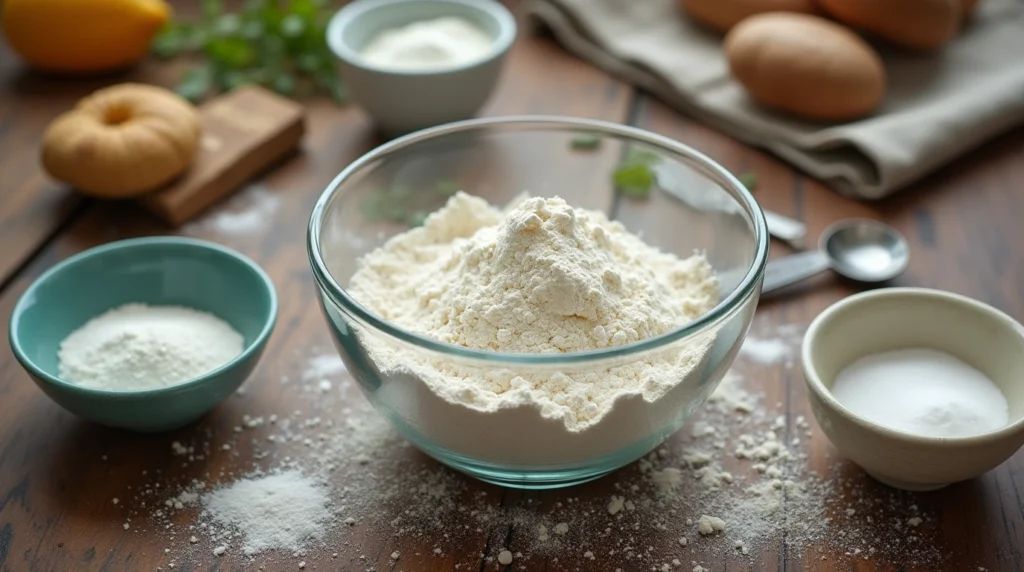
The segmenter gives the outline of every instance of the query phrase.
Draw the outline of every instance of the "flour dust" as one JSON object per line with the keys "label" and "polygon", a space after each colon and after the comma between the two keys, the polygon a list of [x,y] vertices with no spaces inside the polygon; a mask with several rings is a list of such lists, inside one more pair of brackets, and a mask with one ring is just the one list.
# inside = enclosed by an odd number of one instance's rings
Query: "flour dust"
{"label": "flour dust", "polygon": [[[575,570],[717,570],[723,561],[741,569],[756,562],[775,561],[781,551],[812,569],[818,560],[887,562],[936,568],[947,555],[940,547],[936,516],[916,494],[886,489],[837,459],[809,467],[809,450],[824,445],[822,436],[804,416],[787,417],[781,404],[771,403],[752,376],[764,366],[743,357],[704,408],[678,433],[645,458],[602,479],[564,491],[525,492],[484,485],[429,460],[401,438],[365,402],[351,377],[321,350],[300,356],[295,383],[303,383],[301,411],[250,410],[229,433],[202,433],[170,443],[167,456],[186,471],[222,454],[231,470],[182,482],[169,469],[152,475],[146,486],[120,493],[117,505],[125,512],[125,534],[155,528],[166,541],[164,570],[205,567],[228,555],[246,559],[254,569],[415,569],[444,565],[459,570],[500,569],[507,560],[514,571],[541,568]],[[275,503],[267,493],[297,489],[299,498]],[[287,528],[260,524],[279,513]],[[287,508],[292,502],[302,507],[307,520]],[[333,383],[328,393],[317,390],[323,379]]]}
{"label": "flour dust", "polygon": [[196,234],[202,232],[209,232],[224,236],[245,236],[265,232],[274,221],[281,202],[278,192],[260,183],[255,183],[245,187],[227,201],[226,205],[185,225],[182,230],[187,234]]}

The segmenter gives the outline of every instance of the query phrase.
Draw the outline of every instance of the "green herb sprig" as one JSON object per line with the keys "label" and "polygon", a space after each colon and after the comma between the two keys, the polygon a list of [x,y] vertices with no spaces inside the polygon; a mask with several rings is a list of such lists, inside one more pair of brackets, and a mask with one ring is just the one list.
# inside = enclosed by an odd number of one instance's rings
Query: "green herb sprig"
{"label": "green herb sprig", "polygon": [[196,21],[176,21],[167,26],[154,40],[151,49],[156,56],[165,59],[186,55],[200,56],[202,62],[183,71],[176,92],[195,103],[213,90],[227,91],[244,84],[259,84],[286,96],[296,95],[304,91],[328,93],[339,105],[347,100],[347,93],[338,73],[334,57],[326,44],[326,27],[331,11],[328,0],[247,0],[239,12],[226,12],[222,0],[201,0],[202,16]]}
{"label": "green herb sprig", "polygon": [[582,135],[572,137],[571,144],[571,148],[575,150],[589,151],[598,149],[601,144],[601,140],[597,136]]}
{"label": "green herb sprig", "polygon": [[615,187],[626,196],[634,198],[645,198],[649,196],[651,189],[657,180],[652,167],[661,159],[655,152],[634,147],[630,149],[626,156],[613,173],[612,178]]}
{"label": "green herb sprig", "polygon": [[749,191],[753,193],[757,188],[758,182],[756,174],[752,172],[745,172],[747,173],[742,173],[736,176],[739,180]]}
{"label": "green herb sprig", "polygon": [[377,191],[365,197],[361,205],[365,218],[371,222],[390,222],[401,223],[411,227],[421,226],[436,204],[439,197],[450,197],[458,192],[459,186],[455,181],[442,180],[435,183],[433,187],[415,190],[405,186],[398,185]]}

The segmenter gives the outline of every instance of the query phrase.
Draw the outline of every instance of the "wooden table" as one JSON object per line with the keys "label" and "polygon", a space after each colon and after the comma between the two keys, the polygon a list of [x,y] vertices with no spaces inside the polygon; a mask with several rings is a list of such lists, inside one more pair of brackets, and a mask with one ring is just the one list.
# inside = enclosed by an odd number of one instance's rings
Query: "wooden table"
{"label": "wooden table", "polygon": [[[195,224],[186,232],[237,248],[263,265],[276,282],[281,302],[279,324],[259,369],[245,386],[246,394],[229,400],[195,425],[166,435],[136,435],[95,427],[64,412],[36,388],[12,356],[7,343],[0,344],[0,570],[167,570],[173,561],[179,569],[287,569],[350,570],[498,569],[497,552],[504,544],[519,554],[510,569],[561,570],[649,569],[662,560],[621,561],[602,552],[599,531],[582,531],[562,553],[534,554],[505,520],[450,539],[442,535],[404,536],[379,532],[385,516],[331,529],[321,546],[300,557],[269,552],[249,561],[233,550],[217,558],[205,537],[191,549],[184,532],[169,540],[166,527],[147,518],[136,496],[154,478],[180,485],[195,477],[222,481],[280,458],[281,450],[264,459],[254,458],[254,440],[234,436],[242,414],[267,415],[310,406],[310,397],[297,389],[300,369],[311,354],[331,348],[327,330],[316,304],[304,249],[304,231],[312,203],[340,169],[381,141],[360,109],[310,100],[308,130],[302,153],[275,168],[261,180],[280,201],[264,231],[246,235],[219,233],[214,225]],[[755,171],[760,182],[758,197],[765,207],[807,221],[811,237],[840,217],[873,216],[897,226],[911,240],[912,264],[896,284],[940,288],[980,299],[1024,321],[1024,192],[1024,129],[1008,132],[889,200],[867,205],[846,200],[764,152],[749,148],[679,114],[645,94],[566,54],[549,38],[523,33],[513,49],[500,85],[483,114],[563,114],[626,123],[664,134],[696,147],[735,172]],[[6,320],[17,298],[38,275],[61,259],[95,245],[122,238],[175,232],[134,206],[82,198],[46,177],[37,163],[39,140],[47,122],[77,99],[105,83],[128,79],[170,84],[168,68],[147,62],[125,76],[93,81],[59,81],[26,72],[6,50],[0,56],[0,315]],[[792,551],[774,539],[745,557],[694,537],[686,549],[677,546],[678,530],[644,529],[645,541],[689,571],[696,562],[710,570],[1024,570],[1024,452],[1009,461],[983,477],[929,494],[899,496],[898,502],[916,504],[927,517],[918,534],[940,557],[924,563],[900,562],[900,554],[848,555],[825,544]],[[568,491],[524,492],[498,489],[451,473],[466,498],[482,493],[496,509],[542,510],[568,501],[603,508],[617,481],[637,471],[630,466],[606,478]],[[786,324],[804,325],[829,304],[856,290],[833,276],[823,275],[782,298],[762,301],[753,327],[755,334]],[[828,514],[841,513],[853,495],[885,503],[892,493],[837,456],[812,421],[808,465],[826,480],[844,479],[846,492],[828,501]],[[748,366],[747,385],[763,393],[762,402],[785,415],[787,440],[799,415],[811,419],[800,374],[790,363]],[[237,444],[229,455],[210,452],[204,459],[182,466],[169,450],[171,441]],[[410,447],[400,454],[412,464],[447,473]],[[329,403],[317,415],[342,417],[343,400]],[[196,510],[175,514],[174,526],[187,527]],[[351,405],[363,400],[357,393],[346,393]],[[340,473],[333,480],[341,484],[352,476]],[[688,437],[685,429],[668,446]],[[596,559],[583,556],[593,546]],[[786,250],[773,244],[774,256]]]}

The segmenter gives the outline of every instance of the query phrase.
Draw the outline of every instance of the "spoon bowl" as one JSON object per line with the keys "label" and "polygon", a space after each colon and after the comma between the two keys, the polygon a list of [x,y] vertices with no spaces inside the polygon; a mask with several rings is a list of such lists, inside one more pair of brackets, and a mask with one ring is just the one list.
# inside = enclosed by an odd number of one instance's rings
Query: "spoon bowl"
{"label": "spoon bowl", "polygon": [[883,282],[894,278],[903,272],[909,264],[909,248],[903,236],[890,226],[879,222],[867,219],[853,219],[846,221],[841,221],[830,227],[823,233],[821,247],[830,262],[832,269],[847,278],[861,282],[870,283]]}
{"label": "spoon bowl", "polygon": [[819,250],[797,254],[768,262],[761,294],[768,293],[810,277],[830,268],[845,278],[867,284],[886,282],[900,275],[909,265],[909,247],[905,238],[894,228],[881,222],[869,219],[846,219],[833,224],[822,233]]}

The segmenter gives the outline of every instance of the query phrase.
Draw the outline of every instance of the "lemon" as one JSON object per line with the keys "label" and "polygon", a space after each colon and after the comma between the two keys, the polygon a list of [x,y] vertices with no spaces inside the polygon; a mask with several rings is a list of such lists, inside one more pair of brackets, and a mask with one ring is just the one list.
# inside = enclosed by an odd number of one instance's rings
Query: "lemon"
{"label": "lemon", "polygon": [[71,73],[99,72],[124,67],[137,61],[146,54],[152,38],[169,18],[172,9],[161,0],[4,0],[0,14],[4,34],[9,45],[30,65],[48,71]]}

